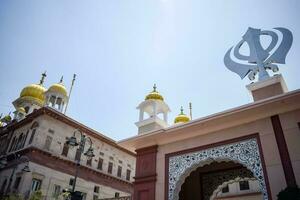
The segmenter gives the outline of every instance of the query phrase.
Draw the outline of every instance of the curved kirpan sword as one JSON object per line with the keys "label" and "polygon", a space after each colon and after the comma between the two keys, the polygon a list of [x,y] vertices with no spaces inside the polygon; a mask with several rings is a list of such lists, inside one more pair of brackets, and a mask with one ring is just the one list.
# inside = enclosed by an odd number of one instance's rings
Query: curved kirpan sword
{"label": "curved kirpan sword", "polygon": [[[279,27],[278,28],[274,28],[282,33],[282,40],[280,44],[271,56],[269,51],[272,51],[276,45],[278,41],[278,35],[273,31],[263,31],[249,27],[247,31],[244,35],[242,40],[235,46],[233,54],[237,59],[242,60],[246,60],[250,64],[241,64],[236,62],[231,59],[230,55],[233,47],[228,50],[224,57],[224,63],[227,68],[233,72],[237,73],[242,79],[248,74],[248,78],[251,80],[254,80],[257,73],[259,73],[259,80],[266,80],[269,76],[266,69],[270,69],[274,72],[278,71],[278,66],[274,64],[285,64],[285,59],[287,54],[291,47],[293,39],[292,33],[288,29]],[[271,36],[272,40],[268,47],[265,49],[261,46],[260,35],[266,35]],[[241,55],[239,51],[241,47],[245,42],[249,45],[250,56]]]}

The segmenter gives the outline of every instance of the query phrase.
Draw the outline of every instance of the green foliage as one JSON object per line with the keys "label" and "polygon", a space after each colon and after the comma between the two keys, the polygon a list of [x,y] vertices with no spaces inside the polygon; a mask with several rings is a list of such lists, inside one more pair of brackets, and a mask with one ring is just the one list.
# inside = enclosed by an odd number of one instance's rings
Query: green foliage
{"label": "green foliage", "polygon": [[12,193],[14,194],[11,194],[0,199],[3,200],[24,200],[23,196],[20,194]]}
{"label": "green foliage", "polygon": [[32,195],[31,195],[29,200],[42,200],[42,193],[39,189],[37,192],[36,190],[33,194],[32,192]]}
{"label": "green foliage", "polygon": [[277,195],[278,199],[279,200],[300,200],[300,190],[297,185],[296,187],[288,187],[278,193],[280,194]]}

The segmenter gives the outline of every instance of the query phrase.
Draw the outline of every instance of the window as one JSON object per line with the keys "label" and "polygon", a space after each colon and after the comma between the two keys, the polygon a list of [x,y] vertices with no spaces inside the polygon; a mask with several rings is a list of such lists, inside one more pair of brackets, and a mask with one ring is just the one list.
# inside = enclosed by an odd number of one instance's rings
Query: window
{"label": "window", "polygon": [[118,198],[120,195],[120,193],[116,192],[115,193],[115,198]]}
{"label": "window", "polygon": [[97,169],[98,168],[100,170],[102,170],[103,164],[103,159],[101,158],[99,158],[98,165]]}
{"label": "window", "polygon": [[113,163],[111,162],[109,162],[108,169],[108,173],[111,174],[112,174],[113,167]]}
{"label": "window", "polygon": [[15,145],[16,138],[15,136],[12,140],[11,145],[9,149],[9,152],[12,151],[14,145]]}
{"label": "window", "polygon": [[70,186],[73,186],[74,182],[74,178],[70,178],[69,183]]}
{"label": "window", "polygon": [[98,196],[97,195],[93,195],[93,200],[98,200]]}
{"label": "window", "polygon": [[31,191],[36,191],[40,189],[41,187],[42,181],[38,179],[32,179],[32,182]]}
{"label": "window", "polygon": [[120,160],[118,161],[120,165],[121,164],[124,163]]}
{"label": "window", "polygon": [[17,190],[20,184],[21,178],[20,176],[16,178],[13,188],[16,190]]}
{"label": "window", "polygon": [[240,181],[239,184],[240,190],[249,190],[249,182],[247,181]]}
{"label": "window", "polygon": [[102,152],[99,153],[101,154],[99,155],[104,156],[104,153]]}
{"label": "window", "polygon": [[229,191],[229,186],[227,184],[226,186],[222,188],[222,193],[228,193]]}
{"label": "window", "polygon": [[22,143],[22,149],[24,147],[29,133],[29,130],[27,131]]}
{"label": "window", "polygon": [[81,150],[78,148],[76,151],[75,157],[75,161],[80,161],[81,154]]}
{"label": "window", "polygon": [[99,193],[99,186],[94,186],[94,193]]}
{"label": "window", "polygon": [[0,194],[3,194],[7,183],[7,179],[5,179],[2,184],[0,192]]}
{"label": "window", "polygon": [[50,150],[50,148],[52,141],[52,137],[51,136],[47,136],[44,147],[44,149],[49,150]]}
{"label": "window", "polygon": [[126,180],[129,181],[130,181],[131,170],[127,169],[126,174]]}
{"label": "window", "polygon": [[61,186],[57,185],[54,185],[53,194],[54,199],[58,199],[59,194],[60,196],[61,190]]}
{"label": "window", "polygon": [[54,134],[54,130],[50,129],[48,129],[48,132],[52,134]]}
{"label": "window", "polygon": [[122,171],[122,167],[120,166],[118,166],[117,176],[120,177],[121,177]]}
{"label": "window", "polygon": [[62,154],[62,155],[67,157],[69,149],[69,147],[67,143],[64,143]]}
{"label": "window", "polygon": [[69,183],[70,186],[73,186],[74,182],[74,178],[70,178]]}
{"label": "window", "polygon": [[31,144],[34,138],[36,131],[36,129],[33,129],[31,135],[29,142],[29,144]]}
{"label": "window", "polygon": [[87,160],[87,164],[88,166],[92,166],[92,158],[88,158]]}

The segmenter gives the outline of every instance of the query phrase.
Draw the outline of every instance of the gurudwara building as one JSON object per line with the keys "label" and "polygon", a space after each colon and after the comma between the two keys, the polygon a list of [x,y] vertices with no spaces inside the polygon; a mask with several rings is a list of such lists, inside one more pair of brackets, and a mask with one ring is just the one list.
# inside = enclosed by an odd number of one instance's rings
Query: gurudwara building
{"label": "gurudwara building", "polygon": [[[7,116],[2,118],[3,125],[0,129],[1,154],[0,191],[5,194],[15,191],[28,196],[36,190],[41,190],[45,199],[56,199],[64,188],[72,188],[83,193],[85,199],[99,199],[110,198],[121,199],[125,197],[141,200],[233,200],[241,199],[250,200],[262,199],[267,200],[276,199],[279,192],[287,187],[295,188],[300,182],[300,90],[288,91],[283,76],[277,73],[270,77],[266,70],[278,71],[278,67],[274,63],[284,64],[286,55],[291,45],[292,35],[287,29],[277,28],[277,32],[281,32],[283,36],[279,47],[268,58],[270,51],[278,40],[274,32],[249,28],[241,41],[234,50],[234,55],[242,60],[248,60],[250,64],[239,65],[230,58],[231,47],[224,59],[226,67],[243,78],[247,75],[252,80],[259,74],[258,81],[245,86],[254,100],[247,104],[200,118],[192,119],[192,113],[186,115],[182,108],[172,124],[168,122],[169,107],[163,96],[158,91],[155,84],[152,90],[137,107],[140,115],[136,124],[138,130],[136,136],[116,142],[74,120],[63,114],[64,109],[68,102],[68,95],[62,81],[47,88],[43,87],[44,78],[37,84],[29,85],[23,89],[18,99],[12,102],[16,109],[13,121]],[[259,38],[261,34],[271,36],[272,40],[269,47],[264,49],[259,46]],[[239,49],[246,41],[250,48],[250,56],[239,55]]]}
{"label": "gurudwara building", "polygon": [[[15,110],[13,119],[9,116],[2,117],[0,129],[0,146],[1,158],[0,181],[0,189],[1,195],[6,195],[12,193],[22,194],[27,199],[34,191],[41,190],[44,199],[59,199],[61,194],[64,189],[71,189],[76,181],[76,191],[83,192],[83,199],[88,199],[92,200],[119,197],[129,197],[133,192],[133,188],[132,183],[135,172],[135,154],[118,145],[115,141],[94,130],[93,130],[63,114],[63,112],[68,102],[68,94],[62,79],[57,83],[51,85],[48,89],[44,87],[44,81],[45,75],[44,73],[40,82],[41,83],[28,85],[21,91],[20,96],[13,103]],[[82,151],[76,147],[70,148],[72,140],[77,138],[78,144],[81,138],[84,142]],[[78,179],[74,181],[74,176],[77,168]]]}
{"label": "gurudwara building", "polygon": [[[259,74],[258,81],[247,85],[247,89],[253,98],[253,102],[234,108],[196,119],[190,120],[190,117],[181,112],[175,120],[175,124],[168,125],[167,118],[169,108],[163,97],[154,89],[153,93],[137,107],[140,111],[140,117],[137,123],[138,135],[118,142],[123,147],[136,152],[136,171],[134,185],[134,200],[206,200],[221,199],[225,200],[250,199],[262,199],[267,200],[276,199],[281,190],[287,188],[296,188],[300,183],[300,90],[288,91],[282,75],[275,73],[270,77],[266,70],[278,71],[278,64],[284,64],[286,55],[292,44],[292,35],[289,30],[282,28],[277,28],[273,31],[263,31],[259,29],[249,28],[241,40],[236,46],[229,49],[224,58],[224,62],[227,68],[243,78],[248,74],[249,80],[254,80],[256,75]],[[266,35],[272,37],[268,47],[263,48],[260,44],[260,35]],[[244,43],[248,43],[249,55],[241,55],[239,49]],[[237,60],[248,61],[241,64],[237,63]],[[280,41],[277,50],[274,46]],[[231,59],[233,54],[237,59]],[[298,189],[298,196],[295,200],[300,198]]]}

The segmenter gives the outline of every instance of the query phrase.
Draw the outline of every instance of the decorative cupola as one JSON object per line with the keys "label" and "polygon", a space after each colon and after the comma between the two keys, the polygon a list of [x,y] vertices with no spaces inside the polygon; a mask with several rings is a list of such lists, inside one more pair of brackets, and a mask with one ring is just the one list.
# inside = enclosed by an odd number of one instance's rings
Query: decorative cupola
{"label": "decorative cupola", "polygon": [[31,84],[22,89],[21,94],[20,92],[20,97],[13,102],[14,108],[15,106],[16,111],[21,107],[25,109],[25,111],[26,115],[43,106],[45,102],[45,98],[44,94],[46,90],[46,89],[43,85],[46,75],[46,73],[43,73],[39,84]]}
{"label": "decorative cupola", "polygon": [[190,119],[185,113],[184,115],[183,108],[181,105],[181,111],[179,115],[174,119],[174,123],[176,124],[181,123],[185,123],[190,121]]}
{"label": "decorative cupola", "polygon": [[141,110],[140,111],[139,117],[139,121],[135,123],[138,128],[138,134],[142,134],[156,130],[164,128],[168,126],[168,114],[170,111],[169,107],[164,101],[164,99],[162,95],[157,91],[156,86],[154,83],[153,90],[152,92],[151,92],[146,96],[144,101],[138,105],[137,109]]}
{"label": "decorative cupola", "polygon": [[46,101],[46,105],[55,109],[61,112],[63,112],[63,110],[67,102],[68,97],[67,92],[67,90],[63,83],[63,78],[62,76],[59,83],[56,83],[49,87],[49,88],[45,93]]}
{"label": "decorative cupola", "polygon": [[15,110],[17,111],[14,111],[14,119],[18,121],[22,119],[26,116],[26,109],[25,111],[24,107],[20,107]]}

